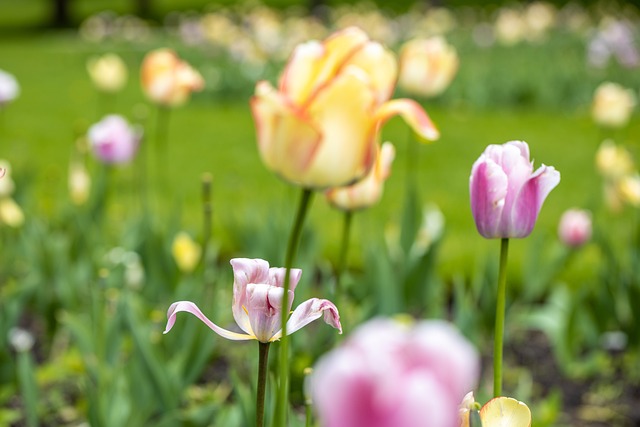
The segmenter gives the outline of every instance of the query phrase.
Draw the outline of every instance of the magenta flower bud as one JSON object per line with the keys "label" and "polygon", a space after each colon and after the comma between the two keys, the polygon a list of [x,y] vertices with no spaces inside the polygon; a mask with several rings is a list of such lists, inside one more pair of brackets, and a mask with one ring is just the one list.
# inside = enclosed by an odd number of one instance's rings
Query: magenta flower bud
{"label": "magenta flower bud", "polygon": [[87,137],[91,148],[95,156],[104,163],[111,164],[118,164],[127,163],[132,160],[137,151],[141,135],[140,131],[130,126],[124,118],[118,115],[108,115],[99,122],[89,128]]}
{"label": "magenta flower bud", "polygon": [[560,181],[560,174],[554,167],[543,165],[534,172],[527,143],[522,141],[511,141],[501,145],[489,145],[473,165],[470,180],[470,193],[472,213],[479,233],[486,238],[520,238],[528,236],[532,231],[543,203],[550,192]]}
{"label": "magenta flower bud", "polygon": [[592,222],[590,212],[585,210],[575,209],[570,209],[565,211],[560,220],[558,228],[558,236],[562,243],[570,247],[578,247],[583,245],[590,240],[592,232]]}

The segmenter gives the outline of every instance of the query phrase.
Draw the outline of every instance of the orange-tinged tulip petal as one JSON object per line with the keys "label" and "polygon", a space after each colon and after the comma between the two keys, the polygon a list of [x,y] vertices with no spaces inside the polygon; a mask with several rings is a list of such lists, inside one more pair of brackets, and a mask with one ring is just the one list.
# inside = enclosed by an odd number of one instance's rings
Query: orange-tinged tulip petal
{"label": "orange-tinged tulip petal", "polygon": [[[344,71],[319,93],[317,98],[309,108],[309,113],[316,123],[317,127],[323,131],[322,140],[309,168],[302,177],[300,184],[311,186],[318,181],[330,187],[345,185],[365,175],[372,164],[374,151],[374,123],[371,119],[375,101],[373,92],[367,89],[369,83],[367,77],[360,69],[354,67]],[[294,176],[290,179],[295,182]]]}
{"label": "orange-tinged tulip petal", "polygon": [[484,405],[480,411],[480,416],[484,427],[531,427],[531,413],[526,404],[509,397],[498,397],[491,400]]}
{"label": "orange-tinged tulip petal", "polygon": [[251,107],[257,131],[258,146],[262,159],[267,166],[286,179],[294,181],[305,171],[320,142],[321,135],[301,114],[290,107],[267,81],[261,81],[256,87],[256,94],[251,101]]}
{"label": "orange-tinged tulip petal", "polygon": [[417,102],[409,99],[395,99],[387,102],[380,106],[375,115],[376,120],[380,125],[390,118],[396,115],[400,115],[406,122],[423,141],[433,141],[438,139],[440,135],[438,130],[433,123],[427,114]]}

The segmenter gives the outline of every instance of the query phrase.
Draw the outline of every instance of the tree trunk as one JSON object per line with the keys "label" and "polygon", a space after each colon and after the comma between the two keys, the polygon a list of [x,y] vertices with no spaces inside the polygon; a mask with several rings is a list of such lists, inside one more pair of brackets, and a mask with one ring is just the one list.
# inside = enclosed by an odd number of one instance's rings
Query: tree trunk
{"label": "tree trunk", "polygon": [[70,27],[71,23],[69,5],[69,0],[52,0],[52,7],[51,24],[53,27],[60,28]]}

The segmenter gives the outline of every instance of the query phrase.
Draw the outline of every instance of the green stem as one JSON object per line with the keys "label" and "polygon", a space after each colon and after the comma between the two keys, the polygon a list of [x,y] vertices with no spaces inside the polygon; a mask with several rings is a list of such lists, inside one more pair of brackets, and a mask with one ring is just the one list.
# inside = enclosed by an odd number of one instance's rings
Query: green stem
{"label": "green stem", "polygon": [[506,299],[506,272],[508,253],[508,248],[509,238],[501,238],[501,246],[499,272],[497,296],[496,309],[496,315],[494,343],[494,397],[501,397],[502,389],[502,375],[503,353],[503,345]]}
{"label": "green stem", "polygon": [[268,363],[268,358],[270,343],[259,342],[259,365],[257,389],[256,412],[256,427],[263,427],[264,423],[264,414],[265,390],[267,373]]}
{"label": "green stem", "polygon": [[211,200],[212,178],[211,174],[205,173],[202,177],[202,193],[203,215],[203,226],[202,249],[202,256],[201,263],[205,266],[204,270],[206,270],[208,250],[212,231],[212,207]]}
{"label": "green stem", "polygon": [[349,210],[344,212],[343,222],[342,237],[338,262],[336,268],[336,281],[334,293],[334,304],[338,304],[338,299],[340,299],[341,293],[341,281],[346,263],[349,245],[351,225],[352,224],[353,212]]}
{"label": "green stem", "polygon": [[288,348],[289,340],[287,335],[286,324],[289,314],[289,297],[288,292],[290,288],[290,271],[294,262],[304,221],[313,195],[313,191],[305,188],[302,192],[294,224],[289,238],[285,260],[285,267],[286,271],[285,276],[281,316],[282,334],[279,355],[279,378],[280,376],[277,404],[275,427],[285,427],[287,418],[288,392],[288,376],[289,370],[288,355],[289,351]]}
{"label": "green stem", "polygon": [[169,190],[168,186],[171,181],[169,180],[170,170],[169,172],[170,165],[168,152],[169,120],[170,122],[171,110],[167,107],[159,106],[158,110],[156,128],[156,177],[155,188],[161,190],[157,192],[158,198],[160,193]]}

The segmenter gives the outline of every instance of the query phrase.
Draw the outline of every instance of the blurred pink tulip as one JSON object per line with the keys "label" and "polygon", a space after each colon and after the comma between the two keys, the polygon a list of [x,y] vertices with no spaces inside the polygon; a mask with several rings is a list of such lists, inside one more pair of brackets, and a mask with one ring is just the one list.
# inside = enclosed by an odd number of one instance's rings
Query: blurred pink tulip
{"label": "blurred pink tulip", "polygon": [[565,211],[560,220],[558,230],[558,234],[561,241],[564,244],[571,247],[578,247],[588,242],[591,237],[592,231],[592,222],[590,212],[578,209],[570,209]]}
{"label": "blurred pink tulip", "polygon": [[543,203],[550,192],[560,181],[560,174],[554,167],[543,165],[534,172],[530,158],[528,145],[522,141],[511,141],[501,145],[489,145],[473,166],[470,178],[470,192],[472,213],[479,233],[486,238],[519,238],[528,236],[532,231]]}
{"label": "blurred pink tulip", "polygon": [[[207,318],[193,302],[181,301],[172,304],[167,313],[168,320],[164,334],[172,330],[178,312],[189,312],[197,317],[218,335],[231,340],[256,340],[265,343],[281,339],[281,314],[284,291],[283,287],[285,276],[285,268],[270,268],[266,260],[237,258],[230,261],[234,272],[233,301],[232,309],[235,321],[245,333],[232,332],[216,325]],[[327,300],[312,298],[299,305],[293,312],[287,323],[287,336],[324,315],[325,322],[342,332],[338,311],[334,304]],[[290,276],[289,306],[286,310],[290,311],[296,287],[301,275],[301,269],[291,269]]]}
{"label": "blurred pink tulip", "polygon": [[331,205],[341,210],[350,211],[367,208],[377,203],[380,199],[382,195],[384,181],[388,178],[395,155],[395,148],[391,143],[385,142],[376,157],[376,161],[374,166],[366,177],[350,186],[332,188],[326,191],[325,196]]}
{"label": "blurred pink tulip", "polygon": [[442,321],[423,321],[410,325],[387,319],[379,318],[370,321],[360,327],[338,348],[325,355],[317,364],[310,379],[310,388],[313,402],[322,425],[328,427],[453,427],[459,426],[458,405],[467,391],[477,383],[480,367],[478,354],[469,342],[451,325]]}
{"label": "blurred pink tulip", "polygon": [[422,139],[435,140],[440,135],[420,105],[409,99],[389,100],[394,90],[397,74],[397,61],[391,52],[378,43],[371,41],[363,31],[355,27],[350,27],[335,33],[322,42],[312,41],[297,45],[282,75],[277,90],[267,81],[259,81],[250,104],[256,126],[258,147],[262,159],[267,167],[288,181],[306,188],[321,189],[351,184],[367,174],[375,159],[375,146],[381,124],[394,115],[401,115]]}
{"label": "blurred pink tulip", "polygon": [[88,131],[88,138],[90,146],[95,156],[104,163],[109,164],[120,164],[130,162],[136,153],[138,148],[141,136],[141,132],[131,127],[125,119],[118,115],[108,115],[99,122],[90,127]]}

